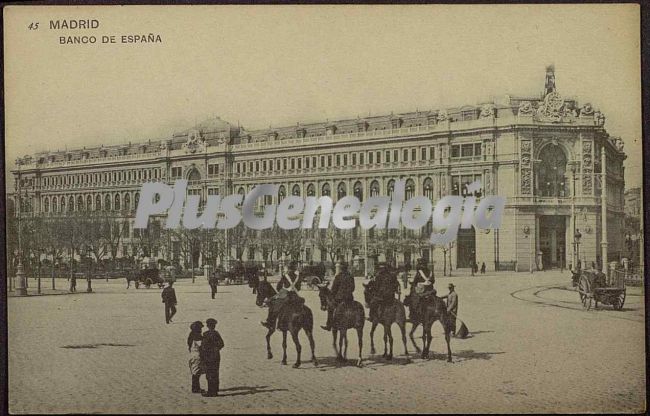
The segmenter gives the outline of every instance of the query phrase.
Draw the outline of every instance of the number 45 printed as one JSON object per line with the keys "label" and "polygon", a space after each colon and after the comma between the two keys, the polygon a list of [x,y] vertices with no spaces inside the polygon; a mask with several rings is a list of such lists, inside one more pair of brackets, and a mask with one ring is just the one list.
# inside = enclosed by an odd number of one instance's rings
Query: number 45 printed
{"label": "number 45 printed", "polygon": [[39,26],[39,22],[33,22],[29,24],[28,29],[31,30],[37,30]]}

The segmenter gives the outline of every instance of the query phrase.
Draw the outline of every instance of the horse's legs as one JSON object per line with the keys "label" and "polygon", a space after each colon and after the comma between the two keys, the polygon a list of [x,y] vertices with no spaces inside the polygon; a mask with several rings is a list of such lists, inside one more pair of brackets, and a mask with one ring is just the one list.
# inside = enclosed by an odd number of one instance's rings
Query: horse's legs
{"label": "horse's legs", "polygon": [[343,356],[345,361],[346,360],[347,360],[348,339],[347,336],[347,330],[342,330],[343,337],[344,341],[344,347],[345,347]]}
{"label": "horse's legs", "polygon": [[407,362],[410,362],[410,357],[408,351],[407,345],[406,332],[405,323],[401,323],[399,326],[401,332],[402,340],[403,342],[405,355],[407,359]]}
{"label": "horse's legs", "polygon": [[370,334],[371,342],[371,354],[376,354],[376,351],[374,343],[374,333],[377,326],[377,322],[373,322],[371,328]]}
{"label": "horse's legs", "polygon": [[338,358],[339,354],[339,352],[337,346],[338,331],[336,329],[332,329],[333,345],[333,349],[334,347],[336,357]]}
{"label": "horse's legs", "polygon": [[424,328],[425,344],[423,349],[422,358],[428,358],[429,356],[430,346],[432,338],[431,332],[431,328],[430,324],[426,323],[423,328]]}
{"label": "horse's legs", "polygon": [[388,341],[388,339],[387,328],[385,324],[381,324],[383,325],[384,333],[383,339],[384,341],[384,351],[383,356],[385,359],[388,355],[387,347]]}
{"label": "horse's legs", "polygon": [[318,364],[317,360],[315,356],[315,344],[312,331],[311,330],[307,330],[305,329],[309,342],[311,350],[312,355],[311,360],[314,365],[317,366]]}
{"label": "horse's legs", "polygon": [[294,368],[298,368],[301,364],[301,345],[299,341],[298,330],[293,330],[295,331],[291,331],[292,338],[296,348],[297,356],[297,360],[295,364],[293,366]]}
{"label": "horse's legs", "polygon": [[283,358],[281,363],[284,365],[288,364],[287,363],[287,354],[286,350],[287,346],[287,331],[285,330],[282,331],[283,335],[283,339],[282,343],[283,351]]}
{"label": "horse's legs", "polygon": [[359,356],[358,357],[357,366],[360,367],[362,366],[362,359],[363,339],[363,327],[359,328],[360,327],[356,328],[358,341]]}
{"label": "horse's legs", "polygon": [[339,344],[337,358],[338,361],[343,361],[343,352],[344,334],[342,330],[339,335]]}
{"label": "horse's legs", "polygon": [[419,355],[421,352],[421,350],[416,343],[414,337],[414,332],[416,331],[417,327],[420,324],[413,324],[412,327],[411,332],[410,330],[409,336],[416,351]]}
{"label": "horse's legs", "polygon": [[448,353],[448,357],[447,361],[452,363],[452,356],[450,346],[450,331],[451,333],[449,326],[444,324],[443,322],[443,326],[445,335],[445,339],[447,346]]}
{"label": "horse's legs", "polygon": [[390,352],[386,358],[388,360],[392,360],[393,358],[393,331],[391,328],[390,324],[386,326],[386,327],[388,334],[388,340],[390,343]]}
{"label": "horse's legs", "polygon": [[271,336],[275,330],[273,328],[269,328],[268,332],[266,336],[267,348],[267,357],[268,359],[272,359],[273,357],[271,350],[270,341]]}

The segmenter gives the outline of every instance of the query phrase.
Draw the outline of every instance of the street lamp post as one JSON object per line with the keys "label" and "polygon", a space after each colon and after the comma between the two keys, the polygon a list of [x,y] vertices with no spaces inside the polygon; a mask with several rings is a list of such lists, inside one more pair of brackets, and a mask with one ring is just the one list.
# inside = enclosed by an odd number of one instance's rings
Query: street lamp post
{"label": "street lamp post", "polygon": [[21,296],[27,296],[26,277],[23,269],[22,260],[21,231],[22,200],[21,189],[20,163],[18,163],[19,174],[18,177],[18,187],[17,191],[18,199],[17,207],[18,243],[18,263],[16,271],[15,294]]}
{"label": "street lamp post", "polygon": [[576,260],[577,260],[575,264],[576,270],[579,260],[579,250],[580,240],[582,235],[579,230],[577,228],[574,234],[574,244],[575,244],[574,248],[576,255]]}
{"label": "street lamp post", "polygon": [[529,226],[525,225],[523,229],[524,237],[525,238],[529,240],[529,270],[532,275],[533,271],[533,267],[534,255],[532,247],[532,242],[533,238],[531,235],[531,231]]}

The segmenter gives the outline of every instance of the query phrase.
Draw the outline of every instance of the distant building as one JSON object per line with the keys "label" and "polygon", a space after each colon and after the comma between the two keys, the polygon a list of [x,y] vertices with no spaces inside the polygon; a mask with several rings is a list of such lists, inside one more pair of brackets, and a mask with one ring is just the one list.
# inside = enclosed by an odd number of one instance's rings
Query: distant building
{"label": "distant building", "polygon": [[[461,230],[451,251],[453,268],[467,268],[475,261],[492,269],[527,270],[541,261],[545,268],[566,267],[578,257],[587,265],[601,260],[601,243],[605,243],[611,259],[623,250],[624,205],[623,142],[605,132],[605,116],[588,104],[580,105],[576,99],[563,97],[556,91],[554,68],[547,68],[544,92],[536,96],[507,96],[502,99],[463,107],[312,123],[250,131],[216,117],[163,140],[53,152],[42,152],[19,159],[14,174],[16,191],[26,196],[21,215],[58,216],[72,211],[109,212],[128,221],[118,256],[136,254],[140,249],[131,224],[141,185],[148,180],[171,183],[180,178],[189,180],[189,193],[203,196],[246,192],[259,183],[271,183],[281,185],[276,201],[287,195],[331,196],[334,201],[350,193],[363,200],[369,196],[392,194],[395,179],[406,179],[406,197],[423,194],[434,202],[445,195],[464,195],[466,185],[480,179],[484,188],[476,193],[506,196],[508,203],[500,230]],[[434,261],[441,270],[443,250],[426,246],[395,248],[393,253],[378,253],[411,264],[420,256]],[[182,253],[174,236],[161,240],[150,255],[178,260]],[[327,259],[309,236],[305,239],[300,256],[306,261]],[[259,260],[265,255],[255,241],[241,252],[230,255]],[[364,244],[359,233],[353,245],[345,250],[348,258],[364,258]],[[601,204],[607,204],[607,241],[603,241]],[[193,264],[201,263],[201,249],[192,247]],[[603,170],[606,174],[607,193],[603,196]],[[576,245],[575,229],[582,234]],[[605,154],[607,169],[601,164]]]}
{"label": "distant building", "polygon": [[634,217],[640,218],[642,214],[641,189],[640,187],[637,187],[626,190],[624,194],[625,202],[625,214],[629,216]]}

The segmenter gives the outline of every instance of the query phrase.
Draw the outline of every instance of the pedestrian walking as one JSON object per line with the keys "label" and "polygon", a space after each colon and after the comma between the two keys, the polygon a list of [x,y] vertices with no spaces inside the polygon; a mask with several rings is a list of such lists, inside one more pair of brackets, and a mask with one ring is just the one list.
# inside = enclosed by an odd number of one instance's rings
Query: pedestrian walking
{"label": "pedestrian walking", "polygon": [[176,313],[176,308],[177,300],[174,288],[173,287],[173,282],[170,281],[167,287],[163,289],[161,295],[165,308],[165,315],[166,323],[168,324],[172,322],[172,318]]}
{"label": "pedestrian walking", "polygon": [[443,299],[447,299],[447,311],[450,317],[448,317],[452,333],[455,338],[456,334],[456,321],[458,310],[458,296],[455,291],[455,287],[451,282],[448,286],[449,294],[442,297]]}
{"label": "pedestrian walking", "polygon": [[486,270],[486,266],[485,262],[482,262],[481,269],[481,274],[485,274]]}
{"label": "pedestrian walking", "polygon": [[217,269],[210,275],[209,280],[209,285],[211,289],[211,298],[215,300],[215,295],[217,294],[218,288],[218,281],[217,276],[220,271],[221,273],[221,269]]}
{"label": "pedestrian walking", "polygon": [[200,382],[200,375],[204,373],[204,366],[200,354],[200,350],[203,337],[202,334],[203,323],[200,321],[195,321],[190,326],[191,331],[188,336],[187,342],[188,346],[188,350],[190,354],[189,363],[192,378],[191,379],[191,389],[192,393],[201,393]]}
{"label": "pedestrian walking", "polygon": [[76,277],[74,273],[72,273],[70,277],[70,287],[69,291],[72,292],[76,292]]}
{"label": "pedestrian walking", "polygon": [[211,318],[206,320],[208,330],[203,333],[203,338],[201,346],[201,358],[204,366],[208,387],[207,392],[203,392],[201,396],[208,397],[218,397],[219,387],[220,350],[225,346],[223,340],[219,333],[215,330],[217,320]]}

